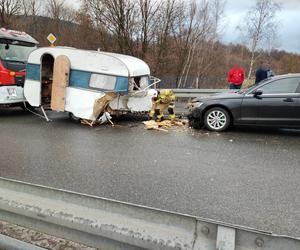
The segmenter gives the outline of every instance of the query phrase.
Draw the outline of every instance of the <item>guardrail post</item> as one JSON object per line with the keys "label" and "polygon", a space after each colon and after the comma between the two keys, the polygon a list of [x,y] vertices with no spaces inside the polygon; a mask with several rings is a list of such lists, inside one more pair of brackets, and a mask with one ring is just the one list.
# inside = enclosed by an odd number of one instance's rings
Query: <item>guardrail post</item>
{"label": "guardrail post", "polygon": [[217,230],[217,234],[216,249],[219,250],[235,250],[235,242],[236,230],[232,228],[221,226],[219,225]]}

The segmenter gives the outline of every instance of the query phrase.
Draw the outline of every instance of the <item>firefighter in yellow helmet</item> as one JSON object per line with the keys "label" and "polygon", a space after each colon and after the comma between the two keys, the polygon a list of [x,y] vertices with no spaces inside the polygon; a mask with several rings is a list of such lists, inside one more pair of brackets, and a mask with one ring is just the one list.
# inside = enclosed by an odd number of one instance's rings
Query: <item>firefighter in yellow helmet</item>
{"label": "firefighter in yellow helmet", "polygon": [[149,93],[150,96],[152,96],[152,108],[149,115],[151,119],[155,119],[157,121],[161,121],[164,117],[164,112],[167,108],[168,109],[169,117],[170,120],[174,120],[176,118],[175,113],[175,101],[176,97],[172,90],[166,89],[158,91],[159,90],[151,90]]}

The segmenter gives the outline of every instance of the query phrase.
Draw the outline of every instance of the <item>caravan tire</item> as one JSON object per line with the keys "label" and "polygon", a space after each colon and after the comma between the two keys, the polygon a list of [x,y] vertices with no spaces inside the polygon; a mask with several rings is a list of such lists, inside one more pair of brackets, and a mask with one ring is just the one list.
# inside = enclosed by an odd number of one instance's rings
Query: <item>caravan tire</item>
{"label": "caravan tire", "polygon": [[[26,112],[30,111],[34,111],[35,109],[35,107],[31,106],[27,101],[25,105],[23,104],[25,103],[20,103],[20,105],[19,105],[23,110],[24,111]],[[25,106],[26,104],[26,108]]]}
{"label": "caravan tire", "polygon": [[69,118],[73,121],[79,123],[80,122],[80,118],[74,115],[73,113],[69,112]]}

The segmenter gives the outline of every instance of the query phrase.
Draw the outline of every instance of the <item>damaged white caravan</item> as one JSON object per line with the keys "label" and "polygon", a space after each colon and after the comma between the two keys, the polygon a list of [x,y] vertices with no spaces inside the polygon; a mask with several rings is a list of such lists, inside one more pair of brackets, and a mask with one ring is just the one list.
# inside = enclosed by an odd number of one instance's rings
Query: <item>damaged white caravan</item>
{"label": "damaged white caravan", "polygon": [[49,47],[45,48],[40,48],[32,52],[28,58],[27,71],[24,89],[24,94],[29,104],[35,107],[45,107],[47,106],[56,111],[67,111],[72,115],[80,118],[95,121],[103,111],[113,114],[128,112],[148,112],[151,108],[151,96],[147,95],[148,90],[151,85],[160,81],[155,78],[150,80],[150,70],[147,64],[143,61],[137,58],[130,56],[112,53],[82,50],[65,47]]}

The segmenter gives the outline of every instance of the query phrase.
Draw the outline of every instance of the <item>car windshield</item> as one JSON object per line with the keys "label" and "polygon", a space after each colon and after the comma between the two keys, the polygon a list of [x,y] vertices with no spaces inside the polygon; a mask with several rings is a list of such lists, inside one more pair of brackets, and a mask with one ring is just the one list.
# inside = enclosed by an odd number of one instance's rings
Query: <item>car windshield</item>
{"label": "car windshield", "polygon": [[243,89],[238,92],[240,93],[245,93],[247,92],[248,94],[252,92],[255,88],[263,84],[267,81],[271,79],[269,78],[267,78],[263,80],[257,84],[254,84],[247,88],[248,89]]}
{"label": "car windshield", "polygon": [[11,61],[26,62],[30,53],[37,47],[33,46],[24,46],[9,44],[0,44],[0,58],[5,61]]}

